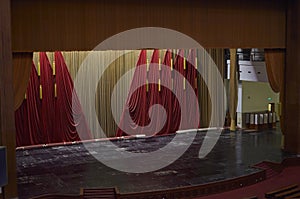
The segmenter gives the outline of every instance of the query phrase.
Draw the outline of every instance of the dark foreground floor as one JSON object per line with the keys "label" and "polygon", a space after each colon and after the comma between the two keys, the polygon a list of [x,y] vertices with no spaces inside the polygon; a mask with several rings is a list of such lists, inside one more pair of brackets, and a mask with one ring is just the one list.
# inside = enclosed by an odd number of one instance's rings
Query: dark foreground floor
{"label": "dark foreground floor", "polygon": [[[263,160],[267,160],[279,162],[288,155],[282,153],[280,149],[281,137],[280,131],[272,130],[256,133],[243,133],[241,132],[231,133],[227,131],[223,131],[219,140],[211,152],[203,159],[198,159],[198,152],[206,132],[198,132],[192,144],[186,152],[178,159],[170,165],[157,171],[145,173],[131,173],[121,172],[111,168],[103,164],[94,158],[86,149],[83,144],[77,144],[66,146],[61,146],[23,150],[17,150],[17,162],[18,182],[19,198],[26,198],[47,193],[79,194],[79,187],[107,187],[116,186],[121,192],[133,192],[154,190],[171,188],[183,186],[197,185],[214,181],[227,179],[249,174],[258,171],[250,166]],[[141,152],[154,151],[170,142],[174,136],[162,136],[164,137],[143,138],[128,140],[118,140],[112,142],[122,150]],[[102,153],[108,156],[111,155],[107,146],[107,141],[101,141],[96,143],[89,143],[88,146],[95,149],[93,153]],[[190,135],[196,135],[193,131]]]}

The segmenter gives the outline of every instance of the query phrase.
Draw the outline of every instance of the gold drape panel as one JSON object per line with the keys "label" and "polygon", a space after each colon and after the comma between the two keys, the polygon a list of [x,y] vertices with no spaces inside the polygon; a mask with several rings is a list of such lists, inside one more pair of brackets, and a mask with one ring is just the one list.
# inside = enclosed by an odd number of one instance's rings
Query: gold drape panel
{"label": "gold drape panel", "polygon": [[237,92],[237,70],[236,49],[230,49],[230,75],[229,88],[230,96],[229,101],[230,99],[229,106],[231,121],[231,123],[230,130],[234,131],[236,129],[235,122],[236,113],[238,97]]}
{"label": "gold drape panel", "polygon": [[280,92],[283,87],[284,70],[285,60],[285,51],[282,49],[265,49],[265,58],[267,73],[269,82],[271,87],[273,91],[277,93]]}
{"label": "gold drape panel", "polygon": [[[138,50],[133,51],[119,50],[121,51],[116,50],[112,51],[82,51],[62,52],[67,66],[71,76],[74,81],[78,71],[80,67],[85,68],[85,65],[96,66],[92,69],[94,73],[99,74],[103,72],[102,77],[98,80],[93,81],[98,82],[97,91],[94,95],[95,95],[95,103],[96,113],[101,127],[106,134],[105,136],[110,137],[115,136],[117,125],[119,121],[115,121],[112,114],[111,109],[112,106],[117,107],[123,106],[124,104],[120,105],[117,99],[112,99],[111,96],[115,85],[118,81],[126,72],[135,67],[138,56],[140,51]],[[103,137],[100,132],[99,126],[93,123],[89,123],[89,118],[93,115],[89,105],[92,99],[85,98],[81,103],[82,107],[86,110],[85,115],[88,121],[90,128],[92,134],[94,138],[99,138]],[[122,85],[121,93],[117,93],[117,97],[121,97],[124,96],[128,89],[132,79],[128,79],[124,85]],[[111,56],[118,57],[115,61],[108,66],[104,72],[102,70],[107,62]],[[78,88],[81,93],[92,92],[92,90],[85,90],[89,88]],[[87,59],[87,62],[83,62],[87,56],[91,56],[92,58]],[[47,54],[50,62],[51,62],[51,55]],[[122,115],[117,115],[118,120]],[[149,59],[151,58],[149,51]],[[117,111],[122,113],[122,110]]]}
{"label": "gold drape panel", "polygon": [[[96,98],[96,108],[99,121],[100,124],[107,137],[114,137],[116,134],[117,126],[120,122],[114,120],[111,109],[112,106],[116,107],[120,107],[124,105],[119,104],[118,99],[124,96],[127,96],[126,93],[131,83],[131,78],[126,80],[126,85],[122,85],[123,89],[117,95],[117,99],[112,99],[111,95],[116,84],[121,77],[127,72],[131,69],[135,68],[138,57],[140,51],[136,50],[136,51],[127,52],[121,56],[112,63],[109,66],[100,79],[98,84]],[[110,54],[114,52],[116,56],[122,51],[111,51]],[[118,120],[122,117],[119,114],[116,119]],[[123,113],[123,109],[117,112]]]}
{"label": "gold drape panel", "polygon": [[[214,110],[222,110],[224,106],[224,104],[219,104],[219,102],[212,102],[211,98],[210,98],[208,89],[206,84],[200,74],[198,81],[198,94],[200,110],[200,126],[201,128],[206,127],[208,127],[210,123],[210,118],[213,121],[217,121],[217,118],[211,118],[212,112],[211,114],[212,107],[211,109],[211,105],[218,106],[218,108]],[[225,66],[224,57],[224,49],[206,49],[206,50],[213,60],[217,66],[220,73],[223,78],[224,78],[224,70]],[[207,59],[203,54],[198,51],[198,61],[203,60],[204,66],[204,73],[201,75],[206,75],[211,82],[210,83],[217,85],[216,79],[212,75],[211,65],[214,64],[214,63]],[[224,88],[219,88],[215,85],[213,90],[211,94],[213,95],[217,95],[223,92],[222,89]],[[217,113],[216,116],[218,115]]]}
{"label": "gold drape panel", "polygon": [[[271,87],[274,92],[280,92],[280,105],[282,110],[284,110],[284,102],[283,104],[285,91],[284,90],[285,65],[285,50],[283,49],[264,49],[265,55],[265,59],[267,72],[269,83]],[[284,111],[280,111],[280,120],[282,132],[284,133],[285,131],[284,115]]]}
{"label": "gold drape panel", "polygon": [[17,53],[13,53],[13,80],[14,100],[14,110],[17,110],[22,103],[24,99],[29,79],[32,65],[33,53],[29,52],[15,52]]}

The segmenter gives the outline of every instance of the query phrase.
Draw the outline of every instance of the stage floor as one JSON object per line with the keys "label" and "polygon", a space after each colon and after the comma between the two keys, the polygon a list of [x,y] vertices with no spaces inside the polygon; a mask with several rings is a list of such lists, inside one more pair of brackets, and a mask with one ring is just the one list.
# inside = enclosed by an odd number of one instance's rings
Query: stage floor
{"label": "stage floor", "polygon": [[[203,159],[198,159],[198,153],[206,132],[189,132],[190,135],[196,134],[194,141],[187,151],[177,160],[170,165],[157,171],[139,174],[122,172],[113,169],[96,160],[93,156],[89,154],[83,144],[79,144],[20,150],[17,150],[17,161],[18,183],[19,199],[26,198],[48,193],[79,194],[80,187],[118,187],[121,193],[159,190],[184,186],[190,186],[195,185],[233,178],[253,173],[259,170],[249,167],[264,160],[279,162],[290,155],[283,153],[280,148],[281,140],[281,133],[277,130],[266,130],[262,132],[238,132],[234,133],[224,130],[212,151]],[[154,151],[170,142],[175,135],[167,136],[126,140],[118,140],[112,141],[117,145],[124,150],[136,152]],[[92,141],[89,146],[101,147],[106,145],[108,141],[102,141],[94,143]],[[108,156],[110,151],[105,149]]]}

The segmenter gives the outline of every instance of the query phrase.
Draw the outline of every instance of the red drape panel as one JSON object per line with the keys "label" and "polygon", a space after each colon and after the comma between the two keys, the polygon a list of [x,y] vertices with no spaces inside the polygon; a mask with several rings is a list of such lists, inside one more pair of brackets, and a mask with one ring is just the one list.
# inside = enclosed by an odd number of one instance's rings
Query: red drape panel
{"label": "red drape panel", "polygon": [[[180,49],[176,56],[174,64],[174,70],[175,70],[180,73],[180,74],[183,78],[178,76],[174,76],[173,84],[174,86],[173,90],[178,94],[179,99],[177,99],[181,101],[182,106],[186,107],[186,98],[184,88],[184,84],[183,79],[184,78],[186,78],[186,71],[184,68],[184,53],[185,53],[183,49]],[[188,122],[187,117],[185,117],[187,114],[187,112],[183,110],[180,106],[178,107],[174,106],[173,109],[173,124],[177,124],[181,122],[181,126],[179,130],[189,129],[188,128]]]}
{"label": "red drape panel", "polygon": [[[87,123],[83,114],[81,106],[75,90],[73,94],[73,88],[74,88],[72,79],[69,73],[65,62],[61,52],[55,52],[55,58],[56,78],[57,96],[57,100],[55,100],[56,125],[54,126],[56,127],[54,139],[58,142],[61,141],[67,142],[68,141],[76,141],[82,139],[90,139],[91,137],[89,129]],[[84,133],[79,136],[76,129],[81,129],[78,131]]]}
{"label": "red drape panel", "polygon": [[45,143],[45,138],[42,133],[42,129],[41,112],[41,102],[39,98],[39,86],[40,84],[36,68],[33,64],[29,81],[26,94],[26,98],[23,102],[21,106],[15,111],[16,133],[16,146],[22,146],[38,144]]}
{"label": "red drape panel", "polygon": [[[73,82],[65,64],[62,54],[59,52],[55,52],[55,58],[56,74],[54,77],[52,68],[45,52],[40,52],[40,67],[41,75],[39,79],[35,66],[32,67],[29,83],[27,89],[27,99],[23,101],[22,105],[16,110],[15,114],[17,134],[17,146],[23,146],[39,144],[45,144],[59,142],[66,142],[77,141],[81,139],[89,139],[91,138],[89,129],[82,111],[81,107],[75,91],[73,96]],[[78,136],[77,129],[81,129],[82,135]],[[57,93],[57,97],[55,97],[55,84],[56,82]],[[39,98],[41,94],[42,99]]]}
{"label": "red drape panel", "polygon": [[152,58],[150,64],[148,74],[149,90],[150,91],[146,92],[148,108],[145,112],[144,110],[144,114],[149,114],[146,112],[148,109],[150,116],[150,117],[153,121],[152,120],[151,124],[149,120],[150,125],[149,128],[150,132],[146,132],[146,135],[154,135],[158,133],[163,126],[161,126],[161,122],[164,122],[161,120],[161,116],[159,113],[158,109],[154,109],[153,106],[156,104],[160,104],[161,102],[161,94],[158,89],[159,89],[160,74],[159,65],[159,50],[155,49],[153,52]]}
{"label": "red drape panel", "polygon": [[15,117],[16,135],[16,146],[21,146],[21,144],[28,145],[32,144],[31,143],[29,131],[27,112],[28,112],[27,105],[26,101],[24,100],[21,105],[15,112]]}
{"label": "red drape panel", "polygon": [[[145,65],[147,64],[147,57],[146,50],[142,50],[139,57],[129,91],[129,97],[128,97],[125,105],[125,109],[123,112],[122,117],[120,121],[119,127],[117,130],[116,136],[124,136],[130,134],[130,135],[143,134],[143,132],[137,132],[137,126],[145,126],[148,124],[149,120],[148,114],[144,114],[145,110],[148,110],[147,98],[146,93],[147,86],[146,85],[147,73]],[[125,118],[125,112],[128,111],[132,120],[132,123],[129,118]],[[138,85],[143,85],[136,89],[134,88]]]}
{"label": "red drape panel", "polygon": [[164,57],[163,66],[161,72],[161,79],[162,85],[166,85],[161,87],[161,103],[164,107],[166,111],[167,115],[167,119],[165,125],[161,131],[157,134],[163,135],[161,134],[167,134],[174,133],[178,130],[179,126],[179,122],[173,123],[173,117],[174,119],[173,112],[173,108],[176,107],[180,107],[179,103],[177,99],[174,95],[172,91],[172,79],[171,64],[171,60],[173,56],[173,55],[170,50],[167,50]]}
{"label": "red drape panel", "polygon": [[[197,85],[196,81],[197,75],[197,69],[195,68],[196,64],[195,61],[196,53],[195,49],[190,50],[186,60],[185,55],[186,54],[184,49],[180,49],[176,56],[174,65],[174,69],[179,73],[181,77],[172,75],[174,76],[174,92],[178,94],[177,100],[181,100],[181,107],[176,107],[180,105],[176,103],[173,107],[173,124],[179,124],[181,121],[181,125],[178,130],[194,129],[199,126],[199,119],[198,104],[198,100],[191,100],[193,96],[193,98],[198,95],[197,89]],[[189,90],[188,87],[192,87],[192,90]]]}
{"label": "red drape panel", "polygon": [[[198,100],[197,76],[197,74],[198,72],[196,68],[196,49],[191,49],[188,56],[186,67],[187,67],[187,71],[186,76],[187,80],[193,89],[194,92]],[[187,103],[187,119],[189,122],[189,127],[200,127],[200,118],[198,122],[197,119],[198,118],[200,117],[200,113],[198,111],[195,107],[198,106],[199,108],[199,104]],[[188,95],[185,97],[189,98],[190,93],[185,93]]]}
{"label": "red drape panel", "polygon": [[[159,71],[159,50],[154,50],[151,61],[149,65],[149,72],[146,71],[147,67],[145,67],[146,62],[146,50],[142,50],[137,64],[137,68],[134,74],[130,89],[130,93],[133,93],[130,99],[127,99],[126,108],[128,109],[123,112],[128,110],[134,124],[131,124],[125,117],[124,113],[123,113],[119,127],[120,127],[117,131],[117,136],[131,135],[142,134],[150,135],[159,134],[164,134],[169,132],[170,124],[170,119],[168,123],[168,119],[172,113],[171,111],[167,111],[166,122],[161,119],[161,113],[157,109],[153,108],[154,105],[159,104],[166,106],[166,105],[170,106],[171,102],[170,94],[167,89],[162,86],[163,82],[162,81],[170,80],[171,77],[170,68],[167,71],[163,66]],[[167,59],[163,60],[170,66],[170,60],[171,56],[169,51]],[[135,91],[136,85],[143,85]],[[168,77],[163,77],[160,73],[168,75]],[[144,126],[150,125],[146,128],[139,128],[136,126],[146,127]],[[162,96],[167,97],[164,103]],[[161,90],[159,92],[159,80],[161,87],[160,85]],[[150,121],[150,117],[151,117],[152,121]],[[139,67],[143,65],[144,67]],[[149,118],[148,112],[150,114]]]}
{"label": "red drape panel", "polygon": [[51,143],[57,141],[54,134],[55,130],[55,122],[54,101],[55,100],[54,95],[54,78],[52,69],[49,61],[47,56],[45,52],[40,52],[39,56],[40,62],[40,72],[41,70],[40,84],[42,87],[42,98],[41,103],[42,101],[41,113],[42,127],[43,137],[45,138],[44,143]]}
{"label": "red drape panel", "polygon": [[[186,87],[190,84],[197,97],[197,71],[195,67],[195,58],[196,54],[195,50],[191,50],[187,60],[184,57],[184,50],[180,50],[175,59],[174,68],[180,76],[172,74],[170,66],[171,64],[172,53],[168,50],[167,50],[161,67],[159,67],[159,50],[154,50],[148,72],[145,71],[146,67],[143,67],[143,71],[139,66],[146,63],[146,51],[142,49],[134,76],[131,84],[130,93],[133,93],[130,99],[127,99],[126,106],[124,112],[129,111],[130,116],[134,124],[125,118],[125,114],[123,113],[116,136],[143,134],[150,135],[157,135],[173,133],[179,129],[180,122],[181,124],[180,130],[186,129],[197,128],[199,124],[198,120],[199,116],[198,109],[194,108],[199,104],[187,103],[191,93],[186,91]],[[153,108],[157,103],[163,106],[166,113],[166,120],[162,120],[162,113],[157,109]],[[143,86],[135,91],[133,90],[139,82],[139,85],[146,84],[146,80],[147,76],[149,84],[147,93],[147,86]],[[136,126],[145,126],[150,124],[146,132]],[[151,122],[148,116],[148,110],[152,120]],[[184,61],[186,61],[186,64],[184,68]],[[177,92],[177,97],[173,94]],[[178,100],[182,101],[180,106],[180,104]],[[159,89],[159,81],[160,83],[160,92]]]}

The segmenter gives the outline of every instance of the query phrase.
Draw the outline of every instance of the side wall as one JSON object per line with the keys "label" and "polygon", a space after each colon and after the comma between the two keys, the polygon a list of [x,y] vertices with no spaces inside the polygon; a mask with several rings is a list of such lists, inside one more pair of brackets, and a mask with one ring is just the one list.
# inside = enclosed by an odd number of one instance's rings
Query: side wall
{"label": "side wall", "polygon": [[289,3],[287,17],[287,37],[286,58],[285,81],[285,92],[284,109],[285,121],[284,125],[285,139],[284,147],[287,151],[296,153],[300,154],[300,80],[299,76],[300,72],[300,12],[300,1],[296,0],[290,0]]}
{"label": "side wall", "polygon": [[14,114],[13,79],[12,54],[11,45],[11,37],[10,0],[1,0],[0,3],[0,145],[6,146],[7,150],[7,157],[8,179],[8,184],[5,188],[6,198],[12,198],[17,196],[16,164],[16,158],[15,145],[16,147],[15,132]]}

